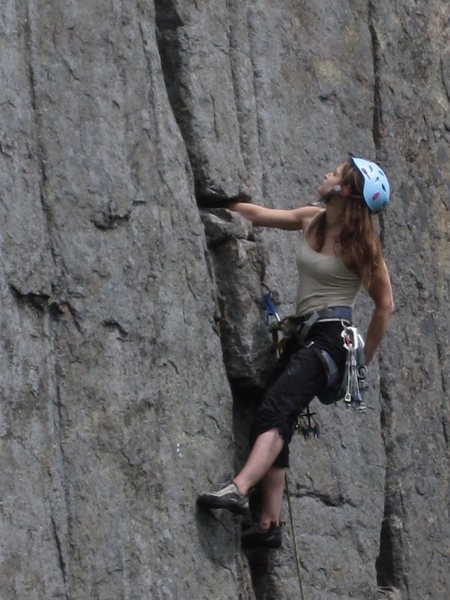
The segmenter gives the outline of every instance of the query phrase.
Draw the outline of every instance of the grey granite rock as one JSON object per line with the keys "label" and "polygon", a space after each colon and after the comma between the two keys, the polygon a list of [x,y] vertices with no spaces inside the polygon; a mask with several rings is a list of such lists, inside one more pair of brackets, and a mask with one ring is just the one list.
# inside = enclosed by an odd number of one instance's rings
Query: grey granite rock
{"label": "grey granite rock", "polygon": [[[295,260],[298,233],[259,230],[228,210],[198,211],[194,194],[212,190],[229,194],[245,191],[267,206],[294,207],[314,200],[321,176],[351,151],[378,158],[392,182],[392,205],[379,224],[393,283],[397,311],[370,375],[369,410],[364,414],[312,403],[323,432],[319,440],[294,438],[289,482],[305,599],[384,598],[445,600],[448,588],[448,501],[449,191],[449,5],[438,0],[273,3],[266,0],[162,0],[128,3],[85,0],[75,3],[7,0],[0,9],[0,322],[0,502],[0,586],[2,600],[25,599],[285,599],[299,597],[292,532],[286,524],[282,551],[270,554],[240,552],[239,522],[230,516],[196,512],[195,495],[228,477],[245,460],[247,431],[256,398],[273,358],[261,303],[264,282],[275,290],[283,316],[294,310],[297,287]],[[372,306],[364,294],[358,302],[357,321],[365,325]]]}

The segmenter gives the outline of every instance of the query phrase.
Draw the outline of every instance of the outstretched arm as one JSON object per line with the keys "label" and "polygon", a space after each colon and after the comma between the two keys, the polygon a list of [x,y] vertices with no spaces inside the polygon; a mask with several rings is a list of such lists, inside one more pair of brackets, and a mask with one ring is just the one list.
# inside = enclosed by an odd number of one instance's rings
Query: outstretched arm
{"label": "outstretched arm", "polygon": [[236,202],[229,205],[228,208],[240,214],[257,226],[276,228],[287,230],[304,230],[312,219],[320,212],[325,209],[314,206],[307,206],[295,209],[276,209],[268,208],[255,204]]}
{"label": "outstretched arm", "polygon": [[374,302],[375,306],[367,333],[365,347],[365,355],[366,365],[371,362],[378,347],[387,329],[388,323],[394,309],[394,303],[392,293],[392,289],[389,274],[385,263],[383,260],[381,266],[372,277],[371,283],[367,290]]}

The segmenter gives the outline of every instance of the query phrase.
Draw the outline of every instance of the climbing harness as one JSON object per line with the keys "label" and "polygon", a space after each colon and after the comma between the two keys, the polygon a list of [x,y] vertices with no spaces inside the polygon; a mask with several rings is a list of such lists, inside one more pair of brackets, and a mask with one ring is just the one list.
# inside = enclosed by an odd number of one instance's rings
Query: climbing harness
{"label": "climbing harness", "polygon": [[[343,328],[341,335],[343,339],[343,345],[347,352],[346,364],[343,379],[339,382],[339,371],[334,361],[324,349],[315,349],[325,367],[327,378],[327,391],[319,395],[319,400],[325,404],[334,403],[343,398],[347,406],[352,406],[355,410],[363,411],[367,408],[363,401],[364,394],[367,388],[366,378],[367,372],[364,354],[364,340],[356,327],[351,324],[351,308],[342,306],[332,307],[311,313],[308,317],[289,316],[281,319],[271,290],[263,283],[267,291],[263,296],[266,313],[266,322],[272,335],[277,354],[281,355],[288,338],[295,334],[300,345],[305,345],[307,337],[313,325],[318,321],[335,320],[340,320]],[[300,415],[301,419],[300,425],[296,429],[307,437],[311,433],[316,437],[320,437],[316,420],[312,418],[315,413],[310,413],[308,408],[306,413]],[[283,337],[280,341],[278,335],[281,330]]]}
{"label": "climbing harness", "polygon": [[[266,291],[263,296],[266,318],[266,323],[272,335],[274,347],[279,358],[289,338],[294,335],[301,346],[310,346],[314,342],[305,342],[314,323],[328,321],[340,321],[343,328],[342,332],[343,344],[347,352],[346,366],[342,380],[336,363],[327,351],[321,348],[315,348],[315,352],[324,365],[327,378],[327,386],[325,391],[319,394],[318,398],[324,404],[332,404],[343,398],[346,406],[352,406],[355,410],[362,411],[367,409],[363,401],[363,395],[367,388],[366,381],[367,370],[364,362],[364,341],[357,329],[351,324],[352,316],[351,308],[346,306],[335,306],[311,313],[305,317],[294,316],[280,317],[273,294],[268,286],[263,284]],[[301,412],[295,429],[307,439],[311,433],[317,439],[320,434],[320,427],[308,405],[305,410]],[[279,339],[280,331],[284,336]]]}

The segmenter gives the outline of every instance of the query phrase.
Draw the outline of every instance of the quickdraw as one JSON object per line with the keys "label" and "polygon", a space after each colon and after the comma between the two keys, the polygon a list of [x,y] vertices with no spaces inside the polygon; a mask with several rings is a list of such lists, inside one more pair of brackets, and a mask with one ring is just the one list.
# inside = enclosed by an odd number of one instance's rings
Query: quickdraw
{"label": "quickdraw", "polygon": [[266,323],[270,330],[273,323],[280,323],[281,319],[277,310],[276,304],[272,293],[270,289],[264,284],[262,285],[268,290],[263,296],[264,307],[266,314]]}
{"label": "quickdraw", "polygon": [[362,337],[358,332],[357,328],[352,326],[345,326],[341,334],[343,339],[343,344],[347,351],[347,358],[345,367],[344,376],[341,388],[344,393],[344,401],[347,406],[351,406],[357,410],[362,411],[366,410],[366,406],[363,402],[363,397],[367,387],[366,379],[367,373],[367,367],[365,366],[364,349],[364,341]]}
{"label": "quickdraw", "polygon": [[299,414],[297,422],[295,429],[300,435],[301,433],[306,440],[311,435],[318,440],[320,436],[320,427],[318,422],[315,417],[316,413],[314,412],[310,412],[309,406],[307,406],[306,409]]}

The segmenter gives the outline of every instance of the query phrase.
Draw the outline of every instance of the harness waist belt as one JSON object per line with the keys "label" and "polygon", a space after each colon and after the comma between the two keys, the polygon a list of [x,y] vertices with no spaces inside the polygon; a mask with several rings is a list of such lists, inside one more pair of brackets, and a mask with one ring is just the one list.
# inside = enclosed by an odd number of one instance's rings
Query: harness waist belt
{"label": "harness waist belt", "polygon": [[298,339],[301,345],[303,345],[310,330],[314,324],[322,320],[329,319],[342,319],[351,321],[352,317],[352,311],[351,307],[345,306],[333,306],[319,311],[315,311],[307,315],[301,317],[298,334]]}
{"label": "harness waist belt", "polygon": [[352,308],[347,306],[333,306],[322,310],[313,312],[308,314],[301,317],[301,322],[306,322],[314,318],[314,322],[324,319],[335,318],[342,319],[350,321],[352,320]]}

